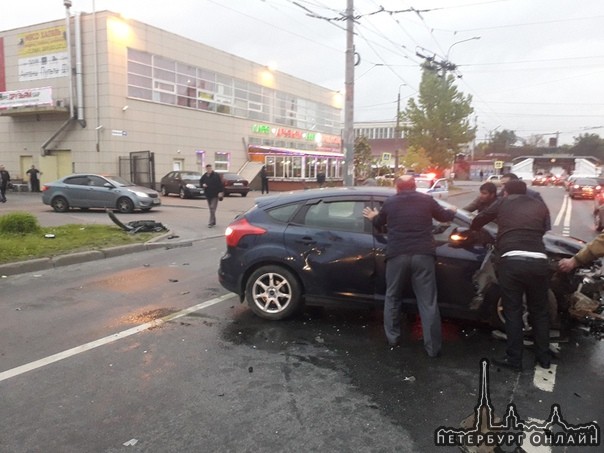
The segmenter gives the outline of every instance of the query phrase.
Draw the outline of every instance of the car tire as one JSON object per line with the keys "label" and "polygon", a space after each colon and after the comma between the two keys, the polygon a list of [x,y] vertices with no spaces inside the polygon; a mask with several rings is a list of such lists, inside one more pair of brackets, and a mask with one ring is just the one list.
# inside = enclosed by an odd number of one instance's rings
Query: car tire
{"label": "car tire", "polygon": [[241,197],[246,197],[248,193],[247,192],[245,193],[240,194],[243,196]]}
{"label": "car tire", "polygon": [[161,194],[161,195],[165,197],[169,195],[169,193],[166,188],[165,186],[161,186],[160,190]]}
{"label": "car tire", "polygon": [[125,197],[122,197],[117,200],[117,205],[116,203],[117,210],[121,213],[132,213],[134,210],[134,203],[129,198]]}
{"label": "car tire", "polygon": [[187,194],[184,188],[181,187],[179,191],[179,198],[184,199],[188,198]]}
{"label": "car tire", "polygon": [[248,304],[253,312],[260,317],[269,320],[282,320],[294,314],[300,310],[302,305],[301,288],[297,278],[288,270],[280,266],[271,265],[261,267],[254,271],[250,276],[247,281],[245,294]]}
{"label": "car tire", "polygon": [[601,233],[604,228],[599,210],[598,210],[594,212],[594,226],[596,231]]}
{"label": "car tire", "polygon": [[58,197],[53,198],[51,202],[51,205],[55,212],[67,212],[69,209],[69,204],[66,198],[65,198],[61,196],[56,196]]}
{"label": "car tire", "polygon": [[[502,299],[501,298],[499,288],[492,288],[492,289],[487,296],[489,304],[491,308],[491,316],[490,323],[493,328],[505,332],[505,317],[503,313]],[[548,309],[550,317],[550,328],[559,328],[561,322],[560,315],[558,311],[558,303],[555,294],[550,288],[548,291]],[[523,314],[523,320],[524,326],[523,330],[525,334],[532,332],[532,327],[530,323],[528,311],[525,305],[524,307]]]}

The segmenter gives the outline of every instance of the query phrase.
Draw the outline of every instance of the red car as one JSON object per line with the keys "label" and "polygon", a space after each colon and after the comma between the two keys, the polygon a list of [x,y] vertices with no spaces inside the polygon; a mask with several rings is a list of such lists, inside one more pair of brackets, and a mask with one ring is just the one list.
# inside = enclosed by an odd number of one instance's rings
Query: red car
{"label": "red car", "polygon": [[599,183],[597,179],[591,178],[578,178],[571,182],[568,189],[570,198],[587,198],[592,199],[602,190],[602,186]]}
{"label": "red car", "polygon": [[246,197],[250,189],[248,180],[242,178],[239,174],[235,173],[222,173],[221,176],[223,182],[224,188],[224,195],[229,196],[232,194],[239,194],[243,197]]}

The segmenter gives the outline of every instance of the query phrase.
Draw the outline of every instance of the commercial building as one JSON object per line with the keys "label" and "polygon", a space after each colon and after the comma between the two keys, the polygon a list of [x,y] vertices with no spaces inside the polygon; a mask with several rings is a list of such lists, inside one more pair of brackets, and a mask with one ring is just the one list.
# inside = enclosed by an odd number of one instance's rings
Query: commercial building
{"label": "commercial building", "polygon": [[366,138],[371,148],[373,158],[376,163],[376,168],[389,168],[393,173],[396,172],[397,156],[399,160],[399,169],[402,165],[400,163],[407,150],[407,144],[401,126],[397,127],[396,121],[373,121],[369,122],[356,122],[354,126],[354,131],[355,139],[362,136]]}
{"label": "commercial building", "polygon": [[165,173],[180,169],[204,171],[205,164],[212,164],[217,171],[238,172],[251,180],[265,164],[274,189],[313,186],[318,171],[325,171],[328,183],[341,184],[343,160],[341,137],[341,95],[333,91],[135,20],[126,20],[113,12],[73,13],[67,7],[64,19],[0,32],[0,160],[11,173],[12,179],[24,178],[26,170],[33,164],[42,171],[42,183],[76,172],[94,172],[120,175],[137,183],[153,187]]}

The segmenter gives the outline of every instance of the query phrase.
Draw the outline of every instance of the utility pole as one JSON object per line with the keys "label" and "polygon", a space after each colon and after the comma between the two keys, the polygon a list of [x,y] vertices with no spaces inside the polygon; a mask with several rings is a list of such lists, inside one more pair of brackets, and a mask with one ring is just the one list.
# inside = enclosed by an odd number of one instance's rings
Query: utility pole
{"label": "utility pole", "polygon": [[396,145],[395,154],[395,166],[394,171],[395,175],[398,175],[399,165],[399,157],[400,141],[401,143],[400,136],[400,129],[401,131],[400,124],[400,86],[397,99],[397,108],[396,125],[395,130],[396,136],[395,147]]}
{"label": "utility pole", "polygon": [[354,186],[354,86],[354,59],[355,55],[354,51],[353,32],[354,23],[353,16],[354,11],[353,0],[347,0],[346,19],[347,26],[345,78],[345,101],[344,124],[343,143],[345,152],[344,169],[344,186]]}

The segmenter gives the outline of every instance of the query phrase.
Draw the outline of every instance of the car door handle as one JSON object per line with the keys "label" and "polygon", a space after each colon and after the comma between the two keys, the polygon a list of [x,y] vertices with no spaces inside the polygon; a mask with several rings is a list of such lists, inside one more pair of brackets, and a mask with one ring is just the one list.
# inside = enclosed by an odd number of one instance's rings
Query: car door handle
{"label": "car door handle", "polygon": [[317,242],[310,237],[304,236],[306,237],[303,237],[299,240],[295,242],[301,243],[308,246],[309,245],[313,245]]}

